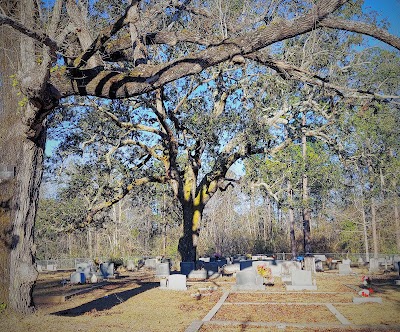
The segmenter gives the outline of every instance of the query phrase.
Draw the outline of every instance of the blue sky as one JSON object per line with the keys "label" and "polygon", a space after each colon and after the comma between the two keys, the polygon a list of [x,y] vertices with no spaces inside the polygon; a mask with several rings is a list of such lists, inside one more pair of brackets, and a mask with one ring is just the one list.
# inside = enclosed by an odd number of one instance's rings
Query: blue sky
{"label": "blue sky", "polygon": [[380,18],[386,18],[389,22],[391,26],[389,29],[390,33],[400,36],[400,0],[365,0],[364,4],[364,8],[368,8],[372,9],[378,13]]}

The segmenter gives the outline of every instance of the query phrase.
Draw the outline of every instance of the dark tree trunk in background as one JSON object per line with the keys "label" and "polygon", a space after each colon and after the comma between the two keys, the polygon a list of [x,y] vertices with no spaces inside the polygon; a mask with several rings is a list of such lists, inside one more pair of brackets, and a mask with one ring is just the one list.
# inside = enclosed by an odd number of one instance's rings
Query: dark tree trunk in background
{"label": "dark tree trunk in background", "polygon": [[[311,236],[310,219],[311,213],[309,207],[308,185],[307,162],[307,138],[304,132],[302,138],[302,151],[304,167],[302,181],[303,208],[303,224],[304,246],[304,253],[307,254],[311,253]],[[302,126],[305,127],[306,125],[306,115],[307,114],[303,113]]]}
{"label": "dark tree trunk in background", "polygon": [[194,225],[193,220],[195,212],[193,205],[189,202],[185,202],[182,207],[183,207],[183,234],[179,241],[178,249],[181,256],[182,262],[196,262],[197,256],[197,244],[199,235],[199,231]]}

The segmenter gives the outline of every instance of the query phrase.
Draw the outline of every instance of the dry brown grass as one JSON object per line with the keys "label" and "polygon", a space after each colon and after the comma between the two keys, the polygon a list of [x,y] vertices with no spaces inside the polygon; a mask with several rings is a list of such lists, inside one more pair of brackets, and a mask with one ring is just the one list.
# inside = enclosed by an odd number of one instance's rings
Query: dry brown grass
{"label": "dry brown grass", "polygon": [[[149,332],[156,331],[184,331],[194,320],[201,320],[218,301],[224,290],[229,290],[236,279],[227,277],[203,282],[189,283],[188,291],[168,291],[159,289],[157,280],[149,272],[128,273],[122,278],[111,281],[82,295],[77,295],[62,303],[49,305],[39,305],[35,314],[28,316],[17,315],[9,310],[0,313],[0,331],[56,332],[83,331],[104,332],[137,331]],[[373,277],[375,296],[383,297],[383,304],[351,304],[352,297],[356,295],[355,289],[361,284],[361,274],[350,276],[338,276],[336,272],[317,273],[318,292],[286,292],[278,277],[275,286],[267,288],[265,292],[243,293],[232,293],[213,319],[246,322],[318,323],[340,323],[323,303],[335,303],[335,307],[353,324],[362,325],[386,324],[400,326],[400,292],[398,286],[393,285],[394,274]],[[93,285],[61,286],[60,281],[69,276],[69,272],[41,274],[34,295],[57,294],[68,294],[79,289],[90,287]],[[278,327],[218,326],[205,324],[201,329],[202,332],[215,331],[283,331]],[[350,328],[304,328],[287,326],[285,332],[313,331],[334,332],[354,331]],[[201,291],[204,295],[198,301],[190,295],[199,289],[213,286],[215,291]],[[251,304],[233,304],[246,302]]]}
{"label": "dry brown grass", "polygon": [[267,304],[247,305],[243,305],[223,305],[222,307],[215,316],[215,320],[229,320],[249,322],[271,322],[294,323],[337,323],[337,319],[335,317],[328,309],[325,305],[304,305],[294,304],[290,305],[280,304]]}

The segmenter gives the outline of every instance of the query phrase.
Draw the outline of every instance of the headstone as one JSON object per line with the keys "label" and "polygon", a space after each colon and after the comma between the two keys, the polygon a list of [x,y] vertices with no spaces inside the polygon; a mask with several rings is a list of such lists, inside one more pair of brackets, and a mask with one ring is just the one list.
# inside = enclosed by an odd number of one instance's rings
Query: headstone
{"label": "headstone", "polygon": [[46,269],[48,271],[57,271],[57,267],[56,264],[47,264]]}
{"label": "headstone", "polygon": [[100,264],[100,271],[103,277],[105,278],[109,278],[114,276],[114,263],[110,262],[112,263],[105,262]]}
{"label": "headstone", "polygon": [[362,267],[364,265],[364,261],[362,257],[359,257],[357,262],[359,267]]}
{"label": "headstone", "polygon": [[247,270],[242,270],[236,273],[236,285],[232,286],[234,290],[265,290],[265,286],[263,284],[263,277],[262,277],[253,269],[245,269]]}
{"label": "headstone", "polygon": [[379,262],[378,260],[374,258],[370,258],[369,267],[369,272],[371,273],[375,273],[379,272]]}
{"label": "headstone", "polygon": [[316,261],[319,260],[323,262],[326,262],[327,258],[326,255],[314,255]]}
{"label": "headstone", "polygon": [[208,275],[208,271],[206,269],[202,268],[203,269],[195,270],[191,271],[188,275],[188,279],[207,279]]}
{"label": "headstone", "polygon": [[42,272],[43,270],[42,265],[37,265],[37,270],[38,272]]}
{"label": "headstone", "polygon": [[312,277],[312,273],[311,271],[303,270],[293,270],[291,274],[291,283],[286,286],[287,290],[291,291],[292,290],[317,290],[317,287],[315,283],[313,283]]}
{"label": "headstone", "polygon": [[98,279],[95,273],[93,273],[90,278],[90,282],[93,283],[97,283],[98,281]]}
{"label": "headstone", "polygon": [[133,260],[128,260],[127,263],[127,270],[130,271],[134,271],[135,269],[135,264]]}
{"label": "headstone", "polygon": [[214,262],[204,263],[203,267],[207,272],[210,277],[212,275],[219,272],[219,265],[217,261]]}
{"label": "headstone", "polygon": [[235,274],[240,271],[240,264],[238,263],[233,263],[235,264],[230,264],[226,265],[223,267],[222,272],[225,275],[230,275]]}
{"label": "headstone", "polygon": [[210,257],[200,257],[199,260],[204,262],[208,262],[206,263],[210,262]]}
{"label": "headstone", "polygon": [[168,281],[167,288],[170,290],[187,290],[186,281],[186,275],[182,274],[173,274],[168,277]]}
{"label": "headstone", "polygon": [[395,270],[400,272],[400,266],[399,264],[400,260],[400,256],[396,256],[398,255],[394,256],[393,257],[393,265]]}
{"label": "headstone", "polygon": [[158,263],[156,266],[156,276],[159,277],[166,277],[170,275],[170,268],[169,263]]}
{"label": "headstone", "polygon": [[282,281],[285,282],[290,282],[291,280],[291,274],[293,270],[301,270],[301,262],[295,261],[286,261],[281,263],[281,273]]}
{"label": "headstone", "polygon": [[150,258],[152,259],[146,259],[145,262],[145,267],[153,269],[156,269],[156,266],[158,262],[158,260],[154,258]]}
{"label": "headstone", "polygon": [[311,256],[307,256],[305,257],[304,258],[304,269],[307,271],[311,271],[311,273],[315,273],[316,272],[315,263],[315,257]]}
{"label": "headstone", "polygon": [[182,275],[188,276],[190,272],[195,270],[195,263],[193,262],[181,262],[180,265],[180,270]]}
{"label": "headstone", "polygon": [[84,272],[85,269],[91,266],[90,265],[90,264],[86,262],[84,262],[76,264],[76,272]]}
{"label": "headstone", "polygon": [[73,272],[70,276],[70,280],[71,284],[76,284],[81,283],[81,284],[85,283],[86,279],[86,278],[83,272]]}
{"label": "headstone", "polygon": [[241,260],[240,263],[240,270],[242,270],[252,267],[252,261],[250,260]]}
{"label": "headstone", "polygon": [[342,263],[345,264],[351,265],[351,260],[349,259],[344,259],[343,258]]}
{"label": "headstone", "polygon": [[163,289],[167,289],[168,282],[168,278],[161,278],[160,281],[160,288]]}
{"label": "headstone", "polygon": [[343,264],[338,264],[339,271],[339,275],[348,275],[352,273],[352,271],[350,267],[350,264],[342,263]]}
{"label": "headstone", "polygon": [[323,266],[323,261],[322,261],[318,259],[316,259],[315,264],[316,273],[317,272],[322,272],[324,271]]}

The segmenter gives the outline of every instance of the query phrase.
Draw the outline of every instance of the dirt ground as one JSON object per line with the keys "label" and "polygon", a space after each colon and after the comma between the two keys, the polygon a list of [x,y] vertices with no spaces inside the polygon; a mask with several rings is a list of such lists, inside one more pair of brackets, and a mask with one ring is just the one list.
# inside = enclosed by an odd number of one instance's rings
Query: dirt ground
{"label": "dirt ground", "polygon": [[[150,271],[124,272],[117,278],[98,284],[72,285],[62,285],[61,280],[69,278],[70,271],[40,273],[34,292],[34,298],[38,304],[35,314],[24,316],[16,314],[7,309],[0,312],[0,331],[58,332],[83,331],[141,331],[145,332],[158,331],[185,331],[195,321],[201,321],[219,300],[224,292],[229,291],[236,280],[231,277],[221,277],[207,281],[189,282],[187,291],[174,291],[159,289],[159,282]],[[368,271],[353,269],[355,273],[349,276],[339,276],[336,270],[320,273],[316,275],[318,292],[288,292],[278,277],[274,286],[269,286],[265,291],[251,292],[231,292],[222,306],[209,322],[201,327],[200,331],[331,331],[338,332],[347,331],[375,331],[367,326],[377,326],[388,331],[400,331],[400,286],[394,285],[394,280],[399,278],[398,273],[389,273],[372,276],[373,297],[382,297],[382,303],[353,304],[352,299],[357,293],[362,283],[361,278]],[[341,324],[327,308],[326,303],[332,303],[352,326],[336,328],[333,324]],[[262,322],[259,324],[282,323],[275,326],[254,326],[245,322]],[[304,328],[292,325],[297,323],[314,324],[312,328]],[[45,298],[60,303],[41,304]],[[201,297],[194,297],[195,293],[200,293]],[[227,325],[219,322],[233,322]],[[323,327],[324,323],[332,326]],[[65,302],[59,302],[65,297]]]}

